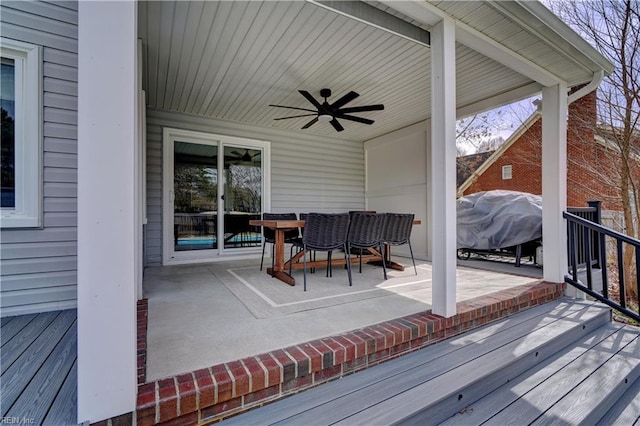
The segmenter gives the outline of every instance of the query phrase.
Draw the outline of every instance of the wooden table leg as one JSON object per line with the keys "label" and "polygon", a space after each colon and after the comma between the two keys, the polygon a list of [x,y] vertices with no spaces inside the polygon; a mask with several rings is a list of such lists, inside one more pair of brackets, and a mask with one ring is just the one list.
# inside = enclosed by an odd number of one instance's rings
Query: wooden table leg
{"label": "wooden table leg", "polygon": [[274,268],[267,268],[267,273],[276,278],[292,286],[295,286],[295,279],[285,271],[284,265],[285,253],[284,255],[285,248],[284,237],[285,229],[275,229],[274,260]]}

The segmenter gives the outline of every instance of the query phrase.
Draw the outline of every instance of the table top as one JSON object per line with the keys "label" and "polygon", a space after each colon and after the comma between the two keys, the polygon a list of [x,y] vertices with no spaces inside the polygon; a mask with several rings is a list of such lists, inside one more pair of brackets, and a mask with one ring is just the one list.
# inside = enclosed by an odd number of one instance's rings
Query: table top
{"label": "table top", "polygon": [[250,220],[249,224],[253,226],[262,226],[275,229],[290,228],[304,227],[305,221],[303,220]]}

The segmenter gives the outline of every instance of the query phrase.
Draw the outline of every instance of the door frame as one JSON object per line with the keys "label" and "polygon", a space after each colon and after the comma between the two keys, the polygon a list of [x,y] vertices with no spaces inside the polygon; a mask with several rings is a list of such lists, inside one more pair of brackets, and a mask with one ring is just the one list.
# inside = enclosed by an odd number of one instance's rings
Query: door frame
{"label": "door frame", "polygon": [[[162,201],[162,264],[166,265],[211,262],[256,257],[261,253],[261,247],[251,247],[243,249],[234,248],[225,250],[223,244],[218,244],[218,249],[175,252],[173,248],[173,216],[174,212],[172,194],[174,187],[174,163],[173,158],[175,141],[181,141],[190,143],[217,144],[219,153],[223,156],[225,144],[240,148],[262,149],[262,194],[261,211],[269,211],[271,202],[270,191],[271,186],[270,157],[270,142],[236,136],[230,136],[175,128],[163,127],[163,133]],[[221,198],[224,192],[223,179],[218,179],[219,187],[217,205],[222,207],[225,203]],[[219,161],[218,170],[222,168],[222,162]]]}

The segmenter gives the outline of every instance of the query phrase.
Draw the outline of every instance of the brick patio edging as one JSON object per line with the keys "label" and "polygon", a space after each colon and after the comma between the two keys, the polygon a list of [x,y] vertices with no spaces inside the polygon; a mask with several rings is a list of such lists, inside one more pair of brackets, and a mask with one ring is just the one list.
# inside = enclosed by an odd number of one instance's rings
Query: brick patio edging
{"label": "brick patio edging", "polygon": [[[139,385],[137,400],[137,425],[142,426],[163,423],[174,425],[188,425],[214,422],[300,391],[352,373],[462,333],[537,305],[559,298],[564,295],[565,285],[539,282],[494,293],[458,303],[456,316],[445,319],[428,311],[274,351]],[[144,330],[146,342],[146,310],[142,316],[139,309],[138,318],[145,321]],[[138,345],[138,360],[141,361],[141,349]],[[146,358],[146,344],[143,353]],[[139,364],[138,377],[141,377]]]}

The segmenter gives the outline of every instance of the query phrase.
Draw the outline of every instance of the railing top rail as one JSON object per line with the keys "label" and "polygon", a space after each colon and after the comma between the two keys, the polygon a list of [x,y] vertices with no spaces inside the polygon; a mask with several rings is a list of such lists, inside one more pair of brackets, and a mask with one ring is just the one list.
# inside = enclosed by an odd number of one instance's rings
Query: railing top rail
{"label": "railing top rail", "polygon": [[579,216],[567,212],[563,212],[563,217],[571,220],[592,229],[609,236],[614,237],[635,246],[640,247],[640,240],[634,238],[594,223]]}
{"label": "railing top rail", "polygon": [[593,207],[568,207],[567,209],[569,213],[578,212],[597,212],[597,208]]}

